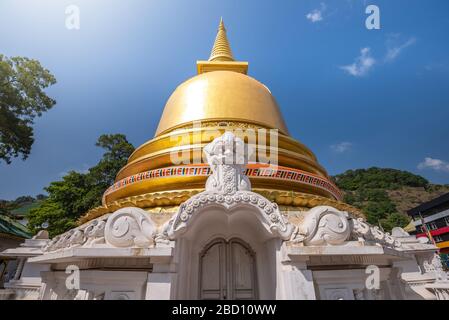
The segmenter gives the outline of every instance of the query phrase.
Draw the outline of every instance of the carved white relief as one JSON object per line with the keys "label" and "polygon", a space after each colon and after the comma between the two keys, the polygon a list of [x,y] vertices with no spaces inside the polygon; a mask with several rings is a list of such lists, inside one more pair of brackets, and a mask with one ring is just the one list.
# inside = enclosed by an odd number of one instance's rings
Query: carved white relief
{"label": "carved white relief", "polygon": [[42,249],[45,252],[53,251],[56,250],[56,244],[59,240],[59,237],[61,236],[56,236],[47,243]]}
{"label": "carved white relief", "polygon": [[201,209],[208,205],[221,206],[228,210],[230,210],[238,206],[247,205],[251,206],[256,209],[260,213],[258,216],[262,223],[266,224],[271,232],[280,236],[284,239],[289,239],[293,230],[293,228],[281,214],[276,203],[271,202],[267,199],[260,195],[249,191],[239,191],[231,195],[225,195],[218,193],[213,193],[206,191],[194,196],[182,204],[173,219],[169,227],[168,234],[170,238],[174,238],[176,234],[181,233],[187,226],[192,216],[196,214]]}
{"label": "carved white relief", "polygon": [[168,226],[167,234],[172,239],[185,230],[190,221],[192,216],[205,207],[210,205],[221,206],[228,210],[230,210],[238,206],[250,206],[259,213],[257,216],[262,223],[273,233],[284,239],[289,239],[293,230],[293,228],[281,214],[276,203],[271,202],[264,197],[256,193],[250,191],[251,187],[250,181],[244,173],[245,166],[248,158],[253,152],[253,148],[247,145],[239,138],[230,132],[225,132],[222,136],[215,139],[204,148],[208,163],[212,170],[212,174],[206,182],[205,191],[192,197],[181,205],[177,213],[173,218]]}
{"label": "carved white relief", "polygon": [[171,241],[170,241],[168,233],[173,221],[171,218],[170,220],[166,221],[159,229],[156,235],[154,240],[156,244],[167,245],[169,245]]}
{"label": "carved white relief", "polygon": [[307,231],[302,228],[302,224],[301,226],[295,226],[289,241],[295,244],[302,243],[305,239],[307,235]]}
{"label": "carved white relief", "polygon": [[352,226],[352,233],[353,237],[357,237],[359,241],[365,241],[371,243],[376,243],[385,246],[399,249],[407,251],[408,250],[427,250],[432,249],[427,238],[416,238],[416,236],[412,236],[399,227],[393,228],[392,233],[385,232],[377,226],[371,226],[361,218],[351,218],[350,222]]}
{"label": "carved white relief", "polygon": [[440,256],[438,253],[434,253],[427,258],[429,259],[424,260],[422,266],[423,264],[424,271],[427,273],[431,272],[435,273],[438,282],[446,282],[448,281],[448,277],[447,272],[444,271]]}
{"label": "carved white relief", "polygon": [[245,144],[243,140],[237,137],[232,132],[225,132],[223,135],[215,139],[203,149],[212,172],[212,174],[207,180],[205,187],[206,191],[215,192],[223,194],[232,194],[240,190],[251,191],[251,184],[249,178],[243,173],[248,159],[254,151],[252,147]]}
{"label": "carved white relief", "polygon": [[386,232],[384,236],[384,240],[386,244],[390,246],[394,246],[398,244],[395,239],[390,233]]}
{"label": "carved white relief", "polygon": [[101,216],[101,218],[94,220],[83,226],[76,228],[70,230],[63,234],[59,235],[55,237],[50,241],[47,244],[43,249],[44,252],[49,252],[71,247],[87,246],[91,246],[97,244],[101,244],[105,243],[104,236],[105,218]]}
{"label": "carved white relief", "polygon": [[358,218],[356,219],[351,219],[352,225],[353,230],[352,230],[355,235],[362,239],[370,233],[370,226],[362,219],[364,218]]}
{"label": "carved white relief", "polygon": [[304,220],[302,228],[305,232],[306,236],[304,240],[304,244],[309,245],[321,245],[325,244],[334,245],[338,245],[344,243],[348,238],[350,234],[350,228],[346,213],[329,206],[318,206],[309,210]]}
{"label": "carved white relief", "polygon": [[[303,243],[306,245],[335,245],[342,244],[349,240],[356,240],[363,242],[377,243],[391,247],[400,247],[401,243],[396,237],[383,231],[379,227],[370,225],[362,218],[351,218],[348,213],[340,211],[335,208],[327,206],[319,206],[309,210],[305,214],[305,218],[301,225],[295,227],[290,240],[293,243]],[[395,228],[394,234],[400,234],[408,239],[409,242],[420,242],[415,237],[411,236],[400,228]]]}
{"label": "carved white relief", "polygon": [[87,242],[86,240],[85,246],[91,246],[97,244],[101,244],[105,243],[104,235],[104,231],[106,223],[104,220],[95,220],[87,226],[85,230],[85,235],[87,238]]}
{"label": "carved white relief", "polygon": [[71,236],[67,239],[67,243],[72,247],[76,246],[80,246],[83,245],[86,240],[85,236],[83,231],[78,229],[74,229],[74,231]]}
{"label": "carved white relief", "polygon": [[[364,240],[367,240],[373,242],[390,247],[398,247],[401,245],[399,241],[396,240],[396,237],[392,236],[391,234],[387,232],[387,233],[382,230],[377,226],[370,226],[369,225],[365,223],[365,224],[369,226],[369,231],[368,232],[363,234],[363,235]],[[398,230],[396,230],[397,234]]]}
{"label": "carved white relief", "polygon": [[372,226],[370,229],[371,233],[373,236],[375,240],[379,241],[383,241],[385,237],[385,233],[377,226]]}
{"label": "carved white relief", "polygon": [[432,249],[430,244],[426,244],[427,238],[418,238],[411,236],[401,228],[394,228],[391,234],[382,230],[377,226],[371,226],[362,218],[358,218],[350,217],[348,213],[340,211],[332,207],[326,206],[319,206],[306,211],[304,221],[299,225],[294,228],[289,241],[293,243],[302,243],[305,245],[338,245],[350,240],[357,240],[362,243],[375,244],[407,251],[408,250],[427,250]]}
{"label": "carved white relief", "polygon": [[127,207],[118,210],[111,215],[106,222],[105,231],[105,237],[106,243],[116,247],[148,247],[154,243],[153,239],[156,233],[156,226],[152,220],[149,217],[147,212],[139,208]]}
{"label": "carved white relief", "polygon": [[[73,236],[77,230],[78,229],[72,229],[67,232],[63,234],[57,236],[52,239],[43,249],[43,251],[53,251],[67,247],[71,247],[71,241],[74,240],[74,244],[79,245],[81,241],[80,240],[80,239],[75,239]],[[79,238],[79,232],[77,235],[78,237]]]}
{"label": "carved white relief", "polygon": [[70,230],[63,234],[54,237],[42,250],[46,252],[50,252],[73,247],[91,247],[101,245],[116,247],[147,247],[153,244],[156,233],[156,227],[153,221],[149,217],[147,212],[141,209],[132,207],[126,207],[118,210],[112,214],[91,221],[85,225]]}

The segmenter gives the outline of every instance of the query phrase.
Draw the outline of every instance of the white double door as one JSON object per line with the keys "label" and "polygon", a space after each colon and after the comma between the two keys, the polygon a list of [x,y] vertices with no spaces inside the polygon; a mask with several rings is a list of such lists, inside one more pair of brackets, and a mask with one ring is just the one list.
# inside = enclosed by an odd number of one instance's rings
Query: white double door
{"label": "white double door", "polygon": [[219,300],[248,299],[257,299],[257,279],[255,254],[247,244],[238,238],[234,238],[228,241],[222,238],[218,238],[209,243],[200,254],[200,262],[199,287],[200,299],[215,299]]}

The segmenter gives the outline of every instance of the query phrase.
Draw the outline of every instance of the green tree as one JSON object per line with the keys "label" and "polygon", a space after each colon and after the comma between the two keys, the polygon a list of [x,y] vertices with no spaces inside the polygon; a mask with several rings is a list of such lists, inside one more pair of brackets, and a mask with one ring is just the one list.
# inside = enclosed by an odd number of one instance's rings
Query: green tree
{"label": "green tree", "polygon": [[47,198],[47,196],[43,194],[38,194],[36,197],[37,200],[43,200]]}
{"label": "green tree", "polygon": [[100,147],[106,151],[98,164],[89,170],[90,175],[100,184],[106,187],[110,186],[114,181],[117,173],[126,163],[129,157],[134,150],[134,146],[128,142],[125,135],[121,134],[106,135],[106,134],[99,137],[96,146]]}
{"label": "green tree", "polygon": [[36,200],[31,196],[21,196],[17,198],[13,201],[19,206],[23,205],[25,204],[34,202]]}
{"label": "green tree", "polygon": [[126,163],[128,158],[134,150],[134,147],[129,143],[124,135],[120,134],[100,135],[96,145],[102,148],[106,151],[97,165],[89,169],[87,173],[82,173],[71,171],[59,181],[53,182],[45,189],[49,196],[43,201],[40,206],[30,211],[28,228],[34,232],[40,230],[43,222],[48,222],[49,226],[47,229],[52,236],[62,233],[75,226],[78,218],[94,207],[101,205],[101,200],[103,192],[114,182],[115,177],[118,172]]}
{"label": "green tree", "polygon": [[13,201],[4,200],[0,200],[0,215],[4,215],[9,216],[11,215],[11,211],[17,208],[17,204]]}
{"label": "green tree", "polygon": [[67,210],[58,203],[50,199],[46,199],[48,200],[43,201],[39,207],[31,210],[28,219],[29,217],[28,227],[32,233],[36,233],[38,231],[42,229],[42,223],[48,223],[49,227],[46,229],[49,231],[49,235],[52,237],[72,228],[76,226],[76,221],[73,217],[69,216]]}
{"label": "green tree", "polygon": [[392,213],[396,211],[396,208],[394,204],[390,201],[369,201],[361,208],[366,214],[367,221],[372,224],[377,224],[380,220],[385,218],[387,217]]}
{"label": "green tree", "polygon": [[54,76],[37,61],[23,57],[14,57],[8,58],[0,53],[0,159],[9,164],[12,157],[17,157],[21,155],[23,160],[27,158],[31,150],[32,145],[34,141],[32,125],[36,116],[41,116],[43,112],[47,111],[55,105],[56,101],[47,96],[44,89],[56,83]]}
{"label": "green tree", "polygon": [[379,220],[382,226],[386,231],[390,231],[395,227],[403,227],[407,226],[410,222],[411,218],[403,214],[395,212],[395,213],[390,214],[387,218]]}

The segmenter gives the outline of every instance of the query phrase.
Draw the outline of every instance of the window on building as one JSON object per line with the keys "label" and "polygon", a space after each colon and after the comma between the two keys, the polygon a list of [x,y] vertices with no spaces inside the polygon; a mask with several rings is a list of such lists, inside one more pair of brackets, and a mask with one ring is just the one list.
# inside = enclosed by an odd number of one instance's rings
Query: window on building
{"label": "window on building", "polygon": [[435,222],[432,222],[427,224],[427,228],[430,230],[434,230],[437,229],[437,226]]}

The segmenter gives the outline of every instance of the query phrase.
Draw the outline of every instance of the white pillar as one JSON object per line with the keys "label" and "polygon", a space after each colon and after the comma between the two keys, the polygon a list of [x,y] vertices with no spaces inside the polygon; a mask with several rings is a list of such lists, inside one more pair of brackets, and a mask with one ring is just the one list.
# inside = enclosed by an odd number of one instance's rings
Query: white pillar
{"label": "white pillar", "polygon": [[306,269],[306,263],[295,263],[291,262],[282,266],[279,278],[280,286],[278,286],[277,295],[276,299],[299,300],[316,300],[315,288],[314,288],[312,271]]}
{"label": "white pillar", "polygon": [[168,300],[173,299],[175,293],[174,288],[175,283],[177,274],[173,270],[174,266],[170,264],[154,264],[152,272],[148,274],[147,286],[146,289],[145,300]]}

